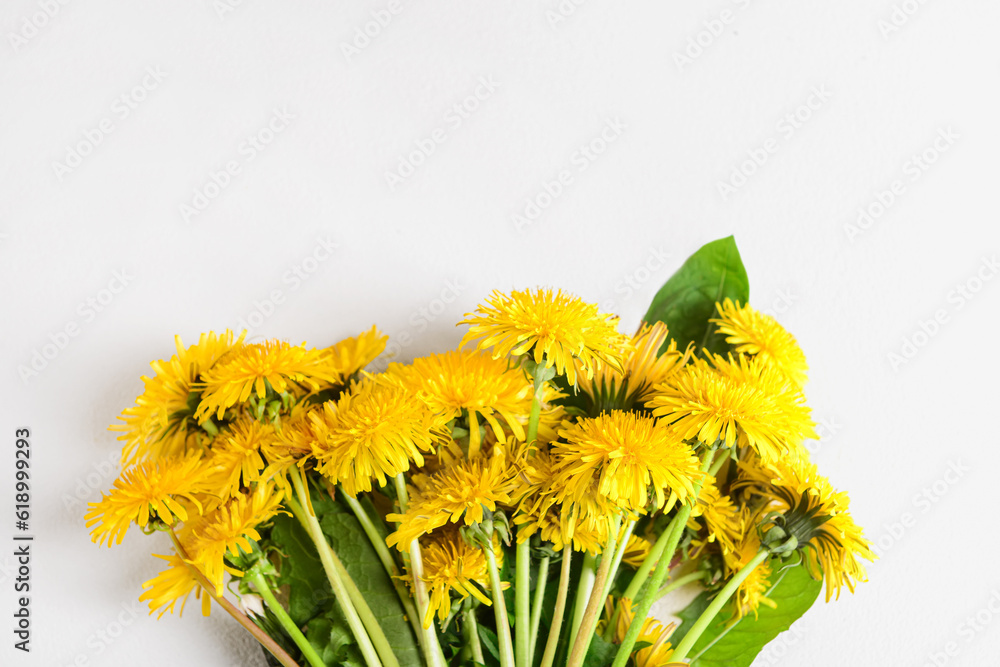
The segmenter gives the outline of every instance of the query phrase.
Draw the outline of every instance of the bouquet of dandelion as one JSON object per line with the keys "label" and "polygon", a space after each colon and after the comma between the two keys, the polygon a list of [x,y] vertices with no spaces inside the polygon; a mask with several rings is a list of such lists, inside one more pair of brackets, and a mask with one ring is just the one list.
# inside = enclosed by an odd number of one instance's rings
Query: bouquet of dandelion
{"label": "bouquet of dandelion", "polygon": [[[806,361],[794,338],[771,318],[749,307],[747,276],[731,236],[704,246],[662,287],[635,336],[621,335],[615,318],[568,294],[548,290],[496,293],[460,324],[469,325],[461,348],[366,373],[387,342],[375,328],[324,349],[209,334],[154,367],[141,396],[121,416],[124,472],[86,517],[96,543],[120,543],[130,525],[170,535],[174,551],[160,556],[167,569],[146,583],[141,598],[162,615],[194,592],[207,616],[214,600],[265,647],[273,665],[398,667],[481,665],[492,667],[635,667],[749,665],[763,646],[810,607],[825,580],[827,601],[866,577],[860,560],[875,557],[848,511],[848,499],[817,472],[803,443],[816,435],[803,395]],[[650,618],[651,605],[681,587],[702,591],[678,613],[680,627]]]}

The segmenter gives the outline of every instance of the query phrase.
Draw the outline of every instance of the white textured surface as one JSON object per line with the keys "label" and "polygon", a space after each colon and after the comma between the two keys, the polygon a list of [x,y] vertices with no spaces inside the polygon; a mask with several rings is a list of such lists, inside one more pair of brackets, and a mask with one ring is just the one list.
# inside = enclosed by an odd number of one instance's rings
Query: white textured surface
{"label": "white textured surface", "polygon": [[[868,584],[832,605],[820,604],[758,660],[757,665],[988,665],[1000,654],[1000,622],[987,604],[998,593],[995,473],[1000,460],[995,419],[999,279],[986,281],[970,301],[954,292],[1000,251],[996,206],[1000,5],[989,1],[845,0],[837,3],[763,2],[408,3],[350,59],[342,48],[388,3],[244,2],[220,15],[221,2],[8,0],[0,9],[0,179],[0,268],[6,288],[3,320],[0,533],[0,612],[9,628],[14,601],[10,548],[14,428],[32,427],[34,451],[33,653],[17,654],[5,629],[0,662],[19,665],[261,665],[252,642],[220,613],[156,620],[127,612],[158,564],[144,555],[167,545],[137,532],[110,552],[90,544],[77,497],[95,500],[115,475],[100,463],[115,455],[115,438],[104,429],[135,396],[149,360],[172,354],[172,338],[237,324],[276,295],[282,300],[252,333],[325,345],[378,322],[405,358],[457,343],[455,322],[493,288],[546,284],[567,288],[619,312],[631,329],[658,287],[691,251],[709,240],[735,232],[751,278],[753,304],[773,311],[799,337],[812,365],[809,399],[826,430],[815,457],[835,483],[851,492],[855,516],[884,547]],[[186,221],[181,210],[231,160],[241,170],[205,209]],[[906,364],[894,369],[889,357],[938,310],[948,319]],[[844,227],[898,179],[900,195],[866,231],[850,239]],[[511,219],[563,172],[564,187],[533,223],[519,229]],[[71,322],[79,332],[27,382],[18,372]],[[395,188],[385,178],[406,155],[437,138],[444,142]],[[717,185],[760,149],[770,150],[767,161],[727,198]],[[690,63],[677,65],[676,56],[720,15],[730,21]],[[950,129],[957,137],[925,172],[906,163]],[[74,169],[56,167],[102,123],[112,130]],[[86,305],[122,270],[128,285],[98,312]],[[281,130],[262,151],[244,143],[273,121]],[[602,135],[612,139],[592,162],[579,149]],[[912,12],[898,31],[882,35],[897,6]],[[453,107],[478,92],[477,109],[463,117]],[[809,118],[797,128],[782,118],[798,110]],[[969,468],[946,484],[951,461]],[[316,244],[326,238],[338,246],[328,255]],[[983,609],[978,632],[964,623]],[[919,499],[937,483],[936,502]]]}

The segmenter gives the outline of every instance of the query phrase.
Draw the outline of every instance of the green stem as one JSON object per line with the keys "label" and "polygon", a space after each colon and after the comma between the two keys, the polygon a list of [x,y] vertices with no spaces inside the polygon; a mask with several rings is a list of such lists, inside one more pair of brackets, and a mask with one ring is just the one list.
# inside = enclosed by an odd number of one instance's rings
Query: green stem
{"label": "green stem", "polygon": [[468,459],[474,459],[479,455],[481,447],[481,436],[477,416],[477,411],[470,409],[467,412],[468,416],[469,436]]}
{"label": "green stem", "polygon": [[709,572],[702,570],[679,577],[661,588],[656,595],[657,601],[671,592],[684,585],[707,577]]}
{"label": "green stem", "polygon": [[533,661],[536,649],[541,613],[544,602],[550,563],[550,556],[543,556],[539,564],[535,593],[531,615],[531,628],[529,644],[529,661]]}
{"label": "green stem", "polygon": [[514,667],[515,663],[510,628],[505,601],[501,586],[501,581],[494,552],[492,546],[485,546],[481,547],[486,557],[490,580],[497,634],[498,635],[501,667]]}
{"label": "green stem", "polygon": [[318,520],[312,510],[303,474],[296,465],[290,468],[291,481],[299,498],[299,502],[289,498],[286,502],[308,533],[316,548],[334,594],[339,603],[354,637],[369,667],[381,667],[382,663],[370,637],[355,607],[351,601],[350,595],[334,561],[334,555],[323,533]]}
{"label": "green stem", "polygon": [[214,585],[209,582],[197,567],[190,563],[188,554],[172,529],[169,532],[177,554],[200,585],[204,594],[209,595],[235,620],[245,629],[284,667],[300,667],[296,661],[265,632],[223,596],[216,595]]}
{"label": "green stem", "polygon": [[463,629],[467,645],[471,652],[474,662],[480,665],[484,665],[485,661],[479,636],[478,629],[478,624],[476,619],[475,608],[471,608],[463,611]]}
{"label": "green stem", "polygon": [[635,601],[637,595],[650,573],[659,561],[666,546],[669,541],[677,522],[676,514],[660,535],[642,564],[633,577],[629,585],[623,593],[622,597]]}
{"label": "green stem", "polygon": [[[409,559],[409,568],[412,576],[414,593],[420,626],[420,642],[428,667],[443,667],[443,654],[432,619],[429,624],[425,623],[428,614],[429,604],[429,597],[423,577],[422,554],[418,538],[414,539],[408,547]],[[399,473],[394,478],[401,514],[405,514],[408,504],[408,492],[403,474]]]}
{"label": "green stem", "polygon": [[298,647],[312,667],[326,667],[325,663],[294,622],[276,598],[265,577],[255,566],[247,572],[246,577],[254,586],[265,602],[267,606]]}
{"label": "green stem", "polygon": [[[329,546],[324,535],[323,540],[329,550],[328,555],[335,569],[343,584],[349,599],[369,636],[385,667],[399,667],[398,660],[394,653],[382,628],[367,602],[338,556]],[[295,500],[291,498],[289,505],[301,520],[307,514]]]}
{"label": "green stem", "polygon": [[592,592],[596,575],[596,557],[588,552],[586,552],[579,577],[576,595],[574,602],[574,612],[570,627],[569,646],[574,646],[578,632]]}
{"label": "green stem", "polygon": [[615,514],[606,545],[602,551],[600,566],[597,571],[590,595],[579,627],[577,631],[575,641],[571,643],[571,650],[567,663],[567,667],[580,667],[592,642],[595,629],[606,598],[604,593],[615,558],[618,534],[622,516]]}
{"label": "green stem", "polygon": [[713,464],[707,474],[711,477],[715,477],[724,464],[729,460],[729,456],[723,455],[718,458]]}
{"label": "green stem", "polygon": [[[531,667],[533,655],[530,588],[530,544],[528,540],[518,543],[516,547],[515,576],[515,647],[516,667]],[[544,384],[542,377],[543,366],[536,366],[533,373],[533,394],[526,441],[530,452],[533,444],[537,437]]]}
{"label": "green stem", "polygon": [[[738,620],[727,625],[726,629],[718,635],[695,655],[691,658],[690,662],[692,663],[697,660],[744,620],[747,616],[741,616]],[[784,568],[777,580],[772,584],[768,590],[768,595],[772,594],[784,578],[787,573],[789,568]]]}
{"label": "green stem", "polygon": [[526,539],[516,545],[515,588],[515,667],[531,667],[529,658],[531,613],[530,604],[530,540]]}
{"label": "green stem", "polygon": [[679,662],[685,660],[688,653],[719,612],[737,590],[744,580],[765,560],[769,557],[768,549],[761,549],[750,562],[732,577],[697,620],[675,649],[672,660]]}
{"label": "green stem", "polygon": [[367,535],[395,589],[406,614],[417,637],[421,634],[421,620],[416,611],[412,599],[400,579],[401,574],[382,535],[368,513],[357,499],[352,497],[341,489],[341,496],[352,510]]}
{"label": "green stem", "polygon": [[614,559],[611,565],[610,573],[605,584],[605,586],[601,604],[609,595],[629,541],[635,528],[636,520],[632,519],[627,521],[624,533],[619,543],[614,555]]}
{"label": "green stem", "polygon": [[[688,502],[679,511],[666,530],[669,536],[659,558],[659,562],[637,607],[636,612],[616,655],[612,667],[625,667],[645,621],[653,604],[657,598],[657,594],[669,571],[671,561],[682,536],[702,485],[700,481],[693,485],[693,491]],[[706,449],[703,455],[701,471],[705,472],[711,468],[714,456],[714,450]],[[647,562],[653,557],[651,552]]]}
{"label": "green stem", "polygon": [[546,645],[541,662],[539,667],[551,667],[557,648],[568,595],[572,549],[570,544],[566,544],[562,551],[562,564],[560,578],[557,591],[557,596]]}

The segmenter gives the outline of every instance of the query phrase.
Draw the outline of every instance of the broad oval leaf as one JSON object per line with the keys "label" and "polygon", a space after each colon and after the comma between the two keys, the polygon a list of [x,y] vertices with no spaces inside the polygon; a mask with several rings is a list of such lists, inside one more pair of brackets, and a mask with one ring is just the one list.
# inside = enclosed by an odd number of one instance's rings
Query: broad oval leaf
{"label": "broad oval leaf", "polygon": [[[782,577],[780,581],[767,596],[777,605],[774,609],[761,604],[756,618],[751,614],[745,617],[727,633],[719,638],[732,618],[731,611],[724,610],[697,641],[688,656],[696,656],[708,645],[717,640],[703,655],[690,663],[692,667],[749,667],[766,644],[788,628],[810,608],[817,598],[822,587],[822,581],[813,580],[801,564],[789,567],[785,572],[778,574],[781,562],[776,559],[772,561],[772,578]],[[675,645],[709,604],[708,592],[700,594],[679,616],[684,621],[674,634],[677,639],[671,641]]]}
{"label": "broad oval leaf", "polygon": [[728,348],[723,337],[714,333],[715,326],[707,320],[716,316],[715,304],[728,297],[745,305],[749,298],[748,278],[733,236],[729,236],[706,244],[688,258],[656,294],[644,319],[648,323],[663,321],[682,350],[689,342],[713,352],[724,353]]}

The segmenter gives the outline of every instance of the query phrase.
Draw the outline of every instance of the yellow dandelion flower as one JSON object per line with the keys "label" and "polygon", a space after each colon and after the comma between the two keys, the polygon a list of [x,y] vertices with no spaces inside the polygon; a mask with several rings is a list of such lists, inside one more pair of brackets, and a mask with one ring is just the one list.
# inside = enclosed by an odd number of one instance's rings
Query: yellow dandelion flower
{"label": "yellow dandelion flower", "polygon": [[370,330],[363,332],[357,336],[345,339],[322,351],[319,364],[322,369],[322,375],[334,378],[332,385],[346,385],[352,378],[356,374],[377,358],[384,350],[389,337],[379,332],[374,325]]}
{"label": "yellow dandelion flower", "polygon": [[173,457],[140,463],[122,472],[107,495],[103,494],[99,502],[90,504],[85,518],[87,527],[96,526],[92,532],[92,541],[103,545],[106,540],[108,545],[121,543],[131,523],[144,528],[152,518],[157,518],[168,525],[173,525],[175,520],[186,521],[189,516],[184,501],[191,503],[200,511],[201,505],[195,495],[208,490],[206,484],[206,469],[199,454],[191,454],[184,457]]}
{"label": "yellow dandelion flower", "polygon": [[243,574],[226,564],[225,559],[227,555],[235,557],[242,551],[248,553],[254,549],[248,540],[261,540],[256,528],[281,512],[282,492],[272,484],[257,484],[251,493],[240,494],[203,517],[191,529],[190,545],[188,552],[191,563],[200,569],[207,580],[215,586],[217,596],[222,594],[224,573]]}
{"label": "yellow dandelion flower", "polygon": [[554,551],[561,551],[567,543],[576,551],[600,554],[608,540],[615,516],[620,514],[621,510],[593,488],[576,500],[572,500],[553,472],[552,460],[548,451],[542,449],[524,463],[519,474],[518,495],[513,501],[519,506],[513,522],[518,526],[517,535],[518,542],[524,542],[537,533],[542,541],[550,543]]}
{"label": "yellow dandelion flower", "polygon": [[[839,596],[841,588],[845,586],[853,593],[856,583],[868,580],[861,559],[873,561],[876,557],[862,530],[854,521],[849,512],[849,499],[846,493],[836,491],[825,477],[820,474],[815,465],[800,457],[789,457],[767,464],[761,461],[740,462],[740,477],[734,485],[750,494],[760,496],[770,501],[765,509],[769,512],[777,511],[784,514],[784,530],[795,536],[810,574],[816,578],[823,577],[826,583],[826,601]],[[774,526],[765,530],[765,541],[770,531],[778,528]]]}
{"label": "yellow dandelion flower", "polygon": [[663,507],[670,491],[682,501],[693,492],[693,483],[702,478],[698,459],[691,448],[671,431],[653,419],[624,411],[613,411],[594,418],[584,419],[560,431],[560,440],[551,445],[557,484],[564,486],[575,501],[583,498],[594,481],[598,493],[625,510],[643,511],[651,500],[650,490],[656,507]]}
{"label": "yellow dandelion flower", "polygon": [[334,384],[337,379],[323,363],[324,354],[322,350],[308,349],[303,345],[293,346],[284,341],[267,341],[263,343],[245,345],[229,352],[205,373],[198,388],[203,390],[202,399],[195,416],[204,421],[214,413],[221,418],[229,407],[246,401],[253,395],[263,399],[270,387],[275,393],[317,391],[324,384]]}
{"label": "yellow dandelion flower", "polygon": [[388,521],[400,523],[398,529],[387,538],[387,544],[403,551],[407,550],[414,539],[450,523],[470,525],[483,521],[486,511],[494,512],[498,505],[509,505],[511,501],[510,494],[514,489],[516,471],[508,465],[507,457],[498,450],[489,458],[482,457],[457,463],[436,473],[428,479],[424,488],[411,496],[409,505],[405,514],[390,514],[386,517]]}
{"label": "yellow dandelion flower", "polygon": [[[726,578],[730,578],[751,562],[761,549],[761,542],[757,529],[761,515],[743,506],[730,526],[733,530],[731,536],[734,547],[723,553]],[[769,561],[765,560],[756,567],[742,582],[732,598],[736,618],[741,618],[752,612],[756,618],[761,604],[775,609],[776,604],[765,595],[771,584],[772,569]]]}
{"label": "yellow dandelion flower", "polygon": [[642,536],[631,534],[626,544],[622,559],[622,563],[637,569],[644,563],[654,544]]}
{"label": "yellow dandelion flower", "polygon": [[726,360],[716,354],[711,363],[700,358],[656,387],[656,394],[646,405],[684,439],[697,439],[709,445],[721,439],[727,447],[750,445],[767,460],[773,460],[801,449],[804,439],[817,437],[802,393],[788,383],[784,376],[758,359],[742,356]]}
{"label": "yellow dandelion flower", "polygon": [[[527,419],[531,409],[532,397],[532,383],[518,367],[511,368],[506,360],[493,358],[488,354],[468,349],[448,352],[415,359],[411,365],[391,364],[385,374],[398,378],[405,387],[423,400],[432,411],[441,415],[444,422],[456,418],[465,410],[472,422],[485,421],[493,431],[498,441],[504,441],[506,437],[503,426],[508,427],[517,439],[524,440],[525,435],[520,418]],[[469,456],[474,457],[479,451],[481,436],[477,427],[470,434]]]}
{"label": "yellow dandelion flower", "polygon": [[668,339],[668,329],[664,323],[658,321],[652,325],[644,324],[632,339],[631,346],[622,353],[623,363],[620,371],[609,365],[601,363],[597,364],[592,379],[582,372],[577,386],[588,395],[596,413],[612,409],[627,409],[651,396],[654,386],[663,382],[686,363],[690,352],[682,353],[677,350],[676,341],[671,340],[661,355],[660,350]]}
{"label": "yellow dandelion flower", "polygon": [[265,462],[262,456],[262,446],[267,442],[275,439],[274,428],[247,417],[242,417],[232,423],[218,435],[211,450],[211,456],[206,465],[211,471],[212,489],[222,496],[236,496],[240,489],[260,480],[262,471],[265,467]]}
{"label": "yellow dandelion flower", "polygon": [[418,466],[423,464],[422,451],[431,451],[434,440],[439,437],[443,425],[440,419],[431,413],[424,403],[405,390],[392,384],[368,379],[354,385],[335,402],[324,402],[322,409],[310,412],[311,428],[317,439],[313,446],[319,472],[335,483],[340,483],[348,494],[355,497],[359,491],[372,491],[372,480],[376,478],[383,487],[387,479],[407,470],[412,460]]}
{"label": "yellow dandelion flower", "polygon": [[721,304],[716,304],[720,317],[709,321],[718,325],[718,333],[726,335],[726,342],[734,346],[736,352],[756,356],[763,364],[775,367],[798,387],[802,388],[806,384],[808,367],[805,356],[794,337],[773,318],[754,309],[748,305],[740,306],[728,298]]}
{"label": "yellow dandelion flower", "polygon": [[197,344],[185,348],[179,336],[175,337],[176,354],[169,359],[152,362],[151,366],[155,373],[152,378],[143,375],[144,391],[136,400],[136,405],[125,410],[119,418],[124,423],[112,425],[109,430],[121,432],[117,439],[124,441],[122,460],[124,466],[142,459],[182,455],[208,437],[193,418],[197,399],[194,387],[202,374],[231,349],[242,345],[243,335],[234,342],[232,332],[228,330],[221,334],[202,334]]}
{"label": "yellow dandelion flower", "polygon": [[[673,648],[668,640],[676,627],[673,623],[665,626],[653,618],[646,618],[643,623],[636,643],[650,644],[634,652],[632,656],[635,662],[635,667],[685,667],[686,663],[671,662]],[[620,644],[623,640],[635,616],[635,606],[629,598],[620,598],[619,603],[619,611],[615,627],[615,641]]]}
{"label": "yellow dandelion flower", "polygon": [[566,375],[571,385],[576,384],[577,372],[591,378],[595,367],[599,362],[621,371],[623,350],[629,349],[630,339],[617,331],[617,317],[598,313],[597,305],[589,304],[574,296],[549,289],[512,291],[509,296],[496,291],[474,313],[467,314],[461,324],[469,324],[470,328],[461,344],[478,339],[478,349],[492,348],[494,357],[517,356],[532,353],[535,363],[555,368],[557,373]]}
{"label": "yellow dandelion flower", "polygon": [[200,597],[203,616],[210,616],[211,597],[201,586],[187,564],[177,554],[165,555],[152,554],[157,558],[164,560],[169,564],[168,568],[143,584],[144,591],[138,601],[148,601],[151,615],[159,610],[158,619],[168,612],[173,613],[175,603],[181,602],[179,614],[182,615],[188,597],[193,590],[199,599]]}
{"label": "yellow dandelion flower", "polygon": [[274,433],[275,437],[266,438],[261,442],[260,451],[267,463],[265,470],[259,475],[263,479],[280,479],[280,474],[302,459],[312,454],[314,447],[320,436],[313,430],[313,422],[309,415],[323,411],[322,405],[315,405],[305,408],[300,405],[295,405],[289,416],[282,420],[281,428]]}
{"label": "yellow dandelion flower", "polygon": [[699,526],[698,518],[701,519],[707,531],[703,543],[718,543],[724,555],[735,550],[744,532],[739,520],[739,511],[729,496],[721,494],[716,486],[714,478],[706,478],[703,486],[691,514],[688,524],[691,529],[698,530]]}
{"label": "yellow dandelion flower", "polygon": [[[422,546],[423,570],[422,580],[427,584],[429,603],[423,622],[424,627],[430,627],[435,613],[440,621],[445,621],[451,612],[453,590],[462,601],[470,595],[486,606],[492,606],[491,598],[483,591],[491,590],[486,556],[480,548],[468,545],[454,529],[434,532]],[[494,553],[497,559],[498,567],[502,567],[503,553],[498,540],[494,537]],[[412,576],[408,575],[406,580],[412,583]]]}

